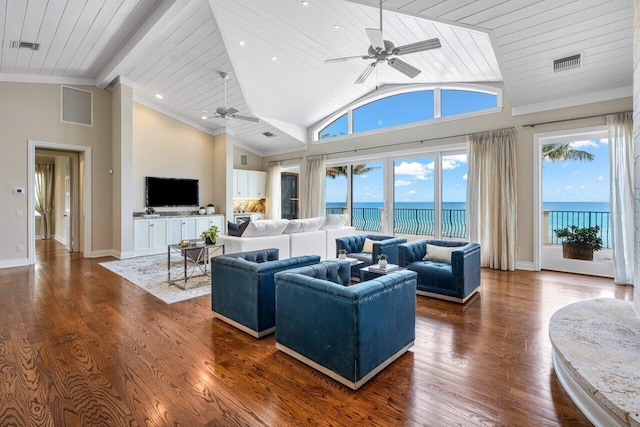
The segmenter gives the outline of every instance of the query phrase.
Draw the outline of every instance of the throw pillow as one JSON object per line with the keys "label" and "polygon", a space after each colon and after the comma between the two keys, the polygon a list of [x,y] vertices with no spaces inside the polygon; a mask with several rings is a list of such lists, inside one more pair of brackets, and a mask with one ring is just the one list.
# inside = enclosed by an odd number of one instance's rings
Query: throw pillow
{"label": "throw pillow", "polygon": [[343,226],[348,222],[349,218],[349,214],[329,214],[325,216],[325,222],[321,225],[319,229],[323,230],[339,228]]}
{"label": "throw pillow", "polygon": [[235,223],[228,221],[228,235],[230,236],[241,237],[243,233],[249,225],[250,221],[246,221],[243,223],[239,225]]}
{"label": "throw pillow", "polygon": [[362,251],[364,253],[372,253],[373,251],[373,245],[374,241],[368,238],[365,238],[365,239]]}
{"label": "throw pillow", "polygon": [[451,255],[454,250],[459,249],[456,247],[447,247],[427,244],[427,251],[425,256],[422,260],[437,261],[435,262],[451,263]]}
{"label": "throw pillow", "polygon": [[251,221],[243,234],[243,237],[255,237],[276,235],[280,235],[284,230],[288,224],[289,221],[285,219],[280,219],[276,220],[261,220]]}

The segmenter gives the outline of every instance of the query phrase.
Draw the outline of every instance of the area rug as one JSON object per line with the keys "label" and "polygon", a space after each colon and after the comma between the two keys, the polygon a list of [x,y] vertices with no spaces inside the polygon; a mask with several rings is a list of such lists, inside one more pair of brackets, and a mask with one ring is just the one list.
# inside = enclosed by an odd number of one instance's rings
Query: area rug
{"label": "area rug", "polygon": [[[195,276],[188,280],[188,289],[184,290],[174,285],[169,284],[167,280],[167,255],[155,255],[100,263],[100,265],[117,274],[168,304],[175,303],[211,293],[210,277],[205,275]],[[177,254],[172,258],[171,267],[171,275],[172,279],[180,277],[183,273],[181,266],[184,259]],[[201,273],[196,267],[195,274]]]}

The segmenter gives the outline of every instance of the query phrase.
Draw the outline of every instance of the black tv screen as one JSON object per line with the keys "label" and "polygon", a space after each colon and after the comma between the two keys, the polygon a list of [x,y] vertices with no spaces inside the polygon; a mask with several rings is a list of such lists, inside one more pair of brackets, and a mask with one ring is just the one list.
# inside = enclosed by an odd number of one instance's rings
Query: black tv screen
{"label": "black tv screen", "polygon": [[153,207],[180,206],[199,206],[199,181],[195,179],[159,178],[161,177],[146,177],[146,207]]}

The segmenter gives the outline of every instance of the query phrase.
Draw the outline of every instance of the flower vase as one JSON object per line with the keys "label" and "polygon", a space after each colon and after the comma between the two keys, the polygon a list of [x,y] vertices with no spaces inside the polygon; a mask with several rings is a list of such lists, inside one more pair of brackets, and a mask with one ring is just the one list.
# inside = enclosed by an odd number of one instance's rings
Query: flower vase
{"label": "flower vase", "polygon": [[341,259],[346,259],[346,254],[340,253],[339,255],[338,253],[338,258]]}
{"label": "flower vase", "polygon": [[381,268],[385,268],[387,265],[387,260],[379,260],[379,263],[378,263]]}
{"label": "flower vase", "polygon": [[210,239],[212,238],[207,237],[205,240],[205,243],[208,245],[215,244],[215,240]]}

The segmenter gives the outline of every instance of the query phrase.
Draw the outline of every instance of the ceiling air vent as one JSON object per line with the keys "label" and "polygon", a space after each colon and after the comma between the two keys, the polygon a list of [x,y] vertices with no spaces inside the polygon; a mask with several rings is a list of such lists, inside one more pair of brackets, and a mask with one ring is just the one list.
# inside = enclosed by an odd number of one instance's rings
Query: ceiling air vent
{"label": "ceiling air vent", "polygon": [[23,48],[30,49],[36,51],[38,50],[40,45],[38,43],[34,43],[21,41],[11,41],[10,46],[12,48]]}
{"label": "ceiling air vent", "polygon": [[271,138],[269,137],[273,137],[276,135],[272,133],[267,131],[268,132],[264,132],[263,135],[266,137]]}
{"label": "ceiling air vent", "polygon": [[577,68],[581,66],[581,54],[576,54],[570,56],[554,60],[553,63],[553,72],[558,72],[567,70]]}

